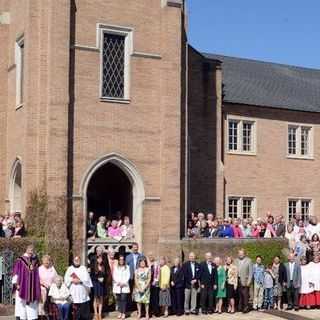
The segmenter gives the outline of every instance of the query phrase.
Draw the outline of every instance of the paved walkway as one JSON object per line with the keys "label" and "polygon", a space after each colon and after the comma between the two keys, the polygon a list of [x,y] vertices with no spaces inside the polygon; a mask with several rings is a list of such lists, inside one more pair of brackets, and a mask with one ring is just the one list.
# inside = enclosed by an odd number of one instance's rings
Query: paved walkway
{"label": "paved walkway", "polygon": [[[213,320],[282,320],[313,320],[320,319],[320,310],[304,310],[297,312],[272,312],[268,313],[262,312],[251,312],[247,314],[237,313],[232,315],[227,313],[224,313],[220,315],[215,314],[211,315],[202,316],[183,316],[181,317],[171,316],[166,319],[171,320],[200,320],[204,319]],[[106,317],[105,316],[104,320],[111,319],[117,319],[117,313],[113,313]],[[0,315],[0,320],[14,320],[14,317],[8,317]],[[137,317],[131,317],[127,319],[135,320]],[[162,318],[152,318],[155,319],[164,319]]]}

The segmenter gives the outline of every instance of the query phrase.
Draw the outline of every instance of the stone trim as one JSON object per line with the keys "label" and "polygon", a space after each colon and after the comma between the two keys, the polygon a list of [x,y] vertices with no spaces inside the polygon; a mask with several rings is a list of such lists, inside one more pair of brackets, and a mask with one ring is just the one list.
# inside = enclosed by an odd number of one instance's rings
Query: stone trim
{"label": "stone trim", "polygon": [[76,44],[72,47],[75,49],[87,51],[90,51],[99,53],[100,49],[99,51],[99,48],[93,46],[89,46],[77,44]]}
{"label": "stone trim", "polygon": [[154,197],[150,196],[148,197],[147,198],[146,196],[145,201],[155,201],[156,202],[161,201],[161,198],[159,197]]}
{"label": "stone trim", "polygon": [[158,60],[162,59],[162,56],[158,54],[149,53],[143,52],[133,52],[132,55],[134,57],[145,58],[156,59],[160,59]]}

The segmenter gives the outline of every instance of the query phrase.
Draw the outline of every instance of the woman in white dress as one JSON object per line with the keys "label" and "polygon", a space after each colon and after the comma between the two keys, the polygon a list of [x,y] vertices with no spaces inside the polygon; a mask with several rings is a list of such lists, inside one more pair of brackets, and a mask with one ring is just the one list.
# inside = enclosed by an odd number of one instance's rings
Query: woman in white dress
{"label": "woman in white dress", "polygon": [[125,319],[126,315],[126,311],[128,296],[130,292],[129,280],[130,278],[130,270],[128,265],[126,265],[125,258],[123,255],[119,256],[118,264],[114,267],[113,272],[113,292],[116,296],[117,300],[117,308],[119,313],[118,318],[119,319]]}

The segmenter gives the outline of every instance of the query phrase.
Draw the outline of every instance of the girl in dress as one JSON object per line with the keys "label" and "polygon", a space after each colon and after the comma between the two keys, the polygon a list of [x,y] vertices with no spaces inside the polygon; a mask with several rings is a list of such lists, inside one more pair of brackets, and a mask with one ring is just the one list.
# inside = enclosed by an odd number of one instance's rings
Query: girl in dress
{"label": "girl in dress", "polygon": [[231,257],[227,257],[226,260],[226,288],[228,303],[228,313],[235,313],[235,300],[237,291],[238,281],[238,270],[236,266],[233,262],[233,258]]}
{"label": "girl in dress", "polygon": [[170,269],[167,264],[167,260],[166,258],[162,256],[159,261],[160,265],[160,273],[159,286],[160,290],[159,295],[159,306],[163,308],[164,316],[164,317],[168,317],[168,309],[171,305],[170,288]]}
{"label": "girl in dress", "polygon": [[94,299],[93,303],[94,313],[94,318],[97,320],[102,320],[102,318],[103,300],[106,294],[106,288],[107,272],[105,262],[102,255],[98,255],[95,260],[92,267],[91,268],[91,276],[93,287],[93,295]]}
{"label": "girl in dress", "polygon": [[128,296],[130,292],[129,280],[130,278],[130,270],[128,266],[126,265],[125,258],[124,256],[119,256],[119,260],[118,264],[114,267],[113,276],[113,293],[116,295],[117,299],[117,309],[119,313],[118,318],[119,319],[125,319],[126,315],[127,307]]}
{"label": "girl in dress", "polygon": [[299,303],[300,307],[310,309],[312,305],[313,306],[315,305],[314,284],[312,281],[313,277],[312,272],[313,271],[312,266],[308,265],[305,257],[301,257],[300,262],[301,260],[301,279],[300,296]]}
{"label": "girl in dress", "polygon": [[149,318],[149,313],[150,293],[150,289],[151,273],[149,268],[148,267],[146,259],[144,257],[140,259],[138,263],[138,267],[135,272],[135,278],[133,296],[134,301],[137,303],[138,312],[138,316],[139,320],[141,317],[141,313],[142,305],[145,305],[146,319],[148,320]]}
{"label": "girl in dress", "polygon": [[38,313],[40,317],[41,318],[45,318],[47,315],[47,308],[46,304],[48,297],[48,293],[51,286],[55,280],[58,275],[52,263],[51,257],[48,255],[44,255],[42,259],[42,264],[39,268],[39,274],[41,290],[41,300],[38,307]]}
{"label": "girl in dress", "polygon": [[221,264],[221,260],[220,257],[216,257],[218,258],[215,258],[215,264],[217,268],[217,276],[218,280],[217,287],[216,299],[217,297],[216,312],[218,312],[220,314],[222,313],[223,299],[227,298],[226,297],[226,272],[225,267]]}

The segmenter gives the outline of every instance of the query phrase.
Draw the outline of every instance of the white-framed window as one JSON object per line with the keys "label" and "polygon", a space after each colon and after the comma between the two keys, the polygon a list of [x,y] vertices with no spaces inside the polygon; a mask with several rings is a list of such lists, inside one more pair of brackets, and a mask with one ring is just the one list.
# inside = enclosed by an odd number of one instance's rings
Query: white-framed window
{"label": "white-framed window", "polygon": [[100,98],[108,100],[127,101],[130,99],[130,59],[132,51],[132,29],[123,27],[113,26],[109,26],[98,24],[100,55],[101,64],[100,69]]}
{"label": "white-framed window", "polygon": [[308,221],[310,216],[312,215],[312,201],[311,199],[299,198],[289,198],[288,201],[288,221],[290,221],[298,216],[300,216],[304,221]]}
{"label": "white-framed window", "polygon": [[228,132],[227,143],[227,148],[228,152],[233,153],[252,154],[256,154],[256,121],[248,118],[240,117],[236,117],[230,116],[227,121],[228,125],[227,134]]}
{"label": "white-framed window", "polygon": [[23,105],[24,99],[24,47],[25,45],[23,36],[21,36],[16,40],[15,47],[15,54],[16,74],[16,107],[19,107]]}
{"label": "white-framed window", "polygon": [[299,158],[313,158],[313,131],[311,126],[308,126],[296,124],[288,124],[288,140],[287,153],[288,157]]}
{"label": "white-framed window", "polygon": [[247,219],[247,218],[255,216],[256,206],[256,202],[254,197],[240,196],[229,196],[228,199],[228,203],[226,215],[228,218],[232,218],[232,219],[236,218]]}

